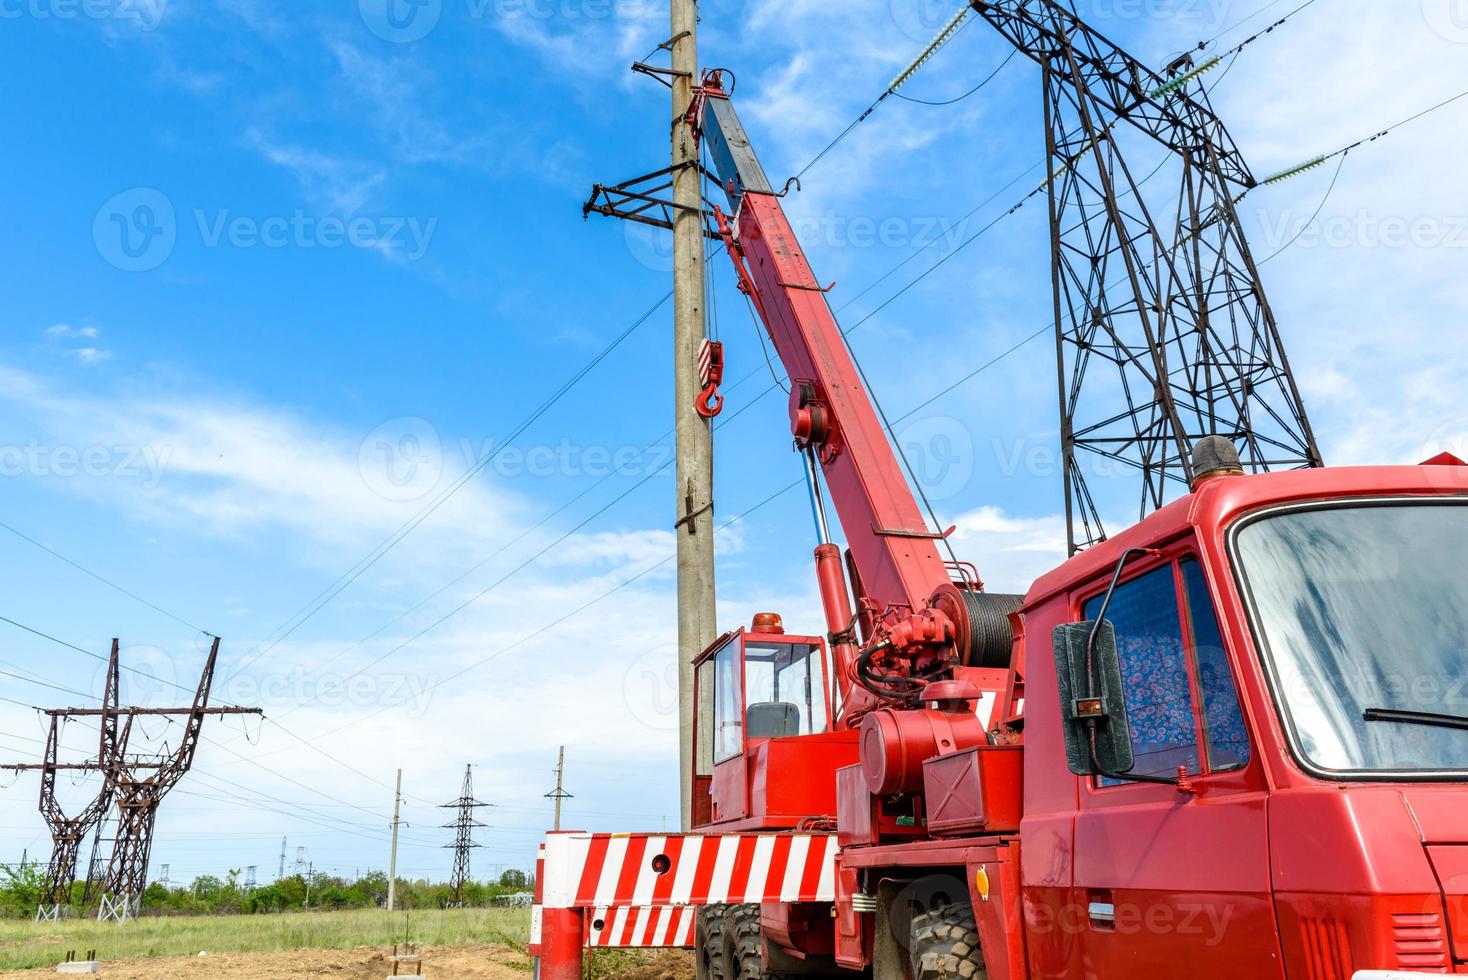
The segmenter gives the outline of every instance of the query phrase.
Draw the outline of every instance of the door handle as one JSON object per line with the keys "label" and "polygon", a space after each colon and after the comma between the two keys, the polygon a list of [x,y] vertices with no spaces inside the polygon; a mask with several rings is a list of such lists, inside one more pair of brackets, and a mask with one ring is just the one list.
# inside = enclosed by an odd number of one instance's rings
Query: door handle
{"label": "door handle", "polygon": [[1088,907],[1089,916],[1093,924],[1102,925],[1114,925],[1116,916],[1114,902],[1091,901]]}

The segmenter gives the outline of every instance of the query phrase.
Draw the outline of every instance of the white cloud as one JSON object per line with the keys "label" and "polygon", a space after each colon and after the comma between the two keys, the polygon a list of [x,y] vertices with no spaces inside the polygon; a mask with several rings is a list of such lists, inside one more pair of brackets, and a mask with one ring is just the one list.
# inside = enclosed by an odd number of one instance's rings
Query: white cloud
{"label": "white cloud", "polygon": [[65,323],[57,323],[47,328],[44,332],[50,338],[78,338],[95,339],[100,335],[97,328],[92,326],[74,327]]}
{"label": "white cloud", "polygon": [[246,141],[267,160],[290,171],[313,204],[333,213],[355,214],[368,205],[374,194],[387,180],[387,173],[376,164],[358,162],[301,146],[275,142],[253,127],[246,134]]}
{"label": "white cloud", "polygon": [[961,556],[977,564],[988,592],[1024,594],[1036,578],[1060,565],[1066,559],[1064,516],[1016,517],[998,507],[985,506],[961,515],[956,521],[957,530],[951,539]]}

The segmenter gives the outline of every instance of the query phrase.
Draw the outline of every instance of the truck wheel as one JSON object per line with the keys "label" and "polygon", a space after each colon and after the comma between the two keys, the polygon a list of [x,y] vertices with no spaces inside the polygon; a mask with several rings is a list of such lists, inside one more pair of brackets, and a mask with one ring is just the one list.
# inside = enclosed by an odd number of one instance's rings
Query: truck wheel
{"label": "truck wheel", "polygon": [[744,904],[729,907],[725,923],[725,928],[731,952],[730,980],[778,980],[766,975],[761,944],[760,920],[761,906],[752,904]]}
{"label": "truck wheel", "polygon": [[969,904],[947,904],[916,916],[912,919],[910,950],[912,980],[985,980],[986,976],[973,911]]}
{"label": "truck wheel", "polygon": [[696,980],[731,980],[728,958],[728,943],[725,931],[725,906],[713,906],[699,908],[696,929]]}

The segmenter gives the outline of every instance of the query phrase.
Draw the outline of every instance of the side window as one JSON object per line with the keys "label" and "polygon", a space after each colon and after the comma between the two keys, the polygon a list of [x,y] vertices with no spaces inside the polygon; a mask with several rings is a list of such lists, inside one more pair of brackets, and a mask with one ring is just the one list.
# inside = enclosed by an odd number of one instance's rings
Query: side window
{"label": "side window", "polygon": [[[1167,565],[1118,586],[1106,613],[1115,630],[1136,763],[1134,774],[1160,776],[1175,774],[1179,766],[1186,766],[1191,773],[1201,772],[1193,703],[1173,565]],[[1102,597],[1098,596],[1086,604],[1085,617],[1091,620],[1099,613]]]}
{"label": "side window", "polygon": [[715,656],[715,701],[714,760],[716,764],[741,755],[743,751],[743,699],[739,640],[735,638],[725,645]]}
{"label": "side window", "polygon": [[1201,566],[1196,560],[1188,559],[1180,564],[1184,584],[1199,681],[1198,687],[1203,704],[1201,713],[1210,771],[1244,768],[1250,758],[1249,741],[1234,681],[1223,646],[1221,634]]}
{"label": "side window", "polygon": [[[1116,633],[1138,775],[1171,776],[1183,765],[1192,774],[1242,768],[1250,758],[1248,738],[1216,616],[1199,563],[1191,558],[1156,569],[1119,585],[1106,614]],[[1102,597],[1098,596],[1085,603],[1084,614],[1089,619],[1098,615]]]}

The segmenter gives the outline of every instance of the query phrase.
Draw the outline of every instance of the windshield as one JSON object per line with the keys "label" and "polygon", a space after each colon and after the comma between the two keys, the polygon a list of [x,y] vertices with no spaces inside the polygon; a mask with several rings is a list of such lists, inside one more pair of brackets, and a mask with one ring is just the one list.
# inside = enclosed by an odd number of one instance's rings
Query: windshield
{"label": "windshield", "polygon": [[[1468,717],[1468,523],[1468,509],[1462,503],[1401,503],[1325,507],[1281,513],[1242,526],[1234,542],[1258,630],[1296,748],[1314,769],[1344,774],[1468,772],[1468,730],[1403,719],[1392,712],[1419,712],[1443,719]],[[1383,710],[1388,717],[1367,718]]]}

